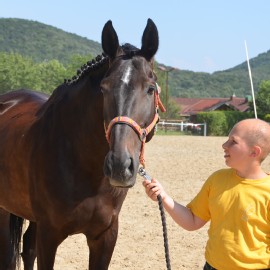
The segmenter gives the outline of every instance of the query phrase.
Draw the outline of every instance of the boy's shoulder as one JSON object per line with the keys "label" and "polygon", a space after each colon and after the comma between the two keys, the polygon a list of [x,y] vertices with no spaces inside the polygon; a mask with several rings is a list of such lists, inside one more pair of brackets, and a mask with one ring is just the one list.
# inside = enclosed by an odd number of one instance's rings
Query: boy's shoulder
{"label": "boy's shoulder", "polygon": [[224,169],[220,169],[214,172],[210,175],[205,183],[206,185],[210,186],[214,186],[219,185],[217,186],[227,185],[226,183],[230,182],[234,180],[236,176],[236,173],[234,169],[230,168],[222,168]]}
{"label": "boy's shoulder", "polygon": [[221,169],[220,169],[212,173],[209,178],[214,178],[218,177],[219,178],[224,176],[225,177],[230,176],[230,177],[234,175],[235,174],[235,170],[231,168],[223,168]]}

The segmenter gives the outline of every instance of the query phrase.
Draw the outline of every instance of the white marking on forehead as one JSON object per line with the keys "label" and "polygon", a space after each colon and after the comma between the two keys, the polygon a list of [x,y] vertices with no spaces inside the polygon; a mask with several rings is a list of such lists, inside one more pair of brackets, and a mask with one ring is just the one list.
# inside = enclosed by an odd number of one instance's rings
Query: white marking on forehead
{"label": "white marking on forehead", "polygon": [[122,77],[121,80],[126,84],[128,84],[130,80],[131,76],[132,69],[131,66],[128,66],[125,71],[125,72]]}

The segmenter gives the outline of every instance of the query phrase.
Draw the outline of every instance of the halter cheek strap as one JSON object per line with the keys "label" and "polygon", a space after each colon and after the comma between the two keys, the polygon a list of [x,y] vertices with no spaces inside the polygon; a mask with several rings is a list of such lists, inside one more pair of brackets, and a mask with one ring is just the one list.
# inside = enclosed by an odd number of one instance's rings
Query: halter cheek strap
{"label": "halter cheek strap", "polygon": [[112,128],[115,124],[125,124],[130,126],[137,134],[142,143],[139,160],[140,160],[140,164],[144,167],[145,167],[144,150],[145,143],[147,135],[150,133],[157,123],[159,119],[158,110],[159,107],[162,112],[165,112],[166,110],[161,101],[159,95],[160,89],[157,83],[156,82],[155,97],[155,114],[154,118],[150,124],[145,128],[141,128],[137,122],[130,118],[126,116],[118,116],[112,119],[107,128],[104,124],[106,136],[106,138],[109,144],[110,142],[110,136]]}

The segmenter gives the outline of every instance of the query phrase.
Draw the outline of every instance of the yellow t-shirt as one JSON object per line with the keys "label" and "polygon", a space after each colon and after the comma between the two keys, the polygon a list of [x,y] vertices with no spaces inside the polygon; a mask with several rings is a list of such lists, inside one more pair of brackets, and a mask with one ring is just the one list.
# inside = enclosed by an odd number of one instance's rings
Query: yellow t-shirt
{"label": "yellow t-shirt", "polygon": [[211,220],[210,226],[208,231],[209,239],[206,246],[205,256],[208,263],[216,269],[225,270],[256,269],[265,269],[270,267],[270,183],[270,176],[258,180],[244,179],[238,176],[234,169],[222,169],[212,174],[207,180],[198,194],[187,206],[198,217],[206,221]]}

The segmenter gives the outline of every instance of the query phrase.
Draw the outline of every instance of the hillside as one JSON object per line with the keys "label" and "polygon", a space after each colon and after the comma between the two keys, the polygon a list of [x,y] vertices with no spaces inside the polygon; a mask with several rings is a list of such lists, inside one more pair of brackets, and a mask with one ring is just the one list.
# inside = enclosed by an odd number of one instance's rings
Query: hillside
{"label": "hillside", "polygon": [[[87,55],[91,54],[93,57],[101,53],[101,44],[79,36],[39,22],[20,19],[10,19],[0,18],[0,52],[16,52],[24,56],[31,57],[34,61],[39,62],[46,60],[56,59],[63,64],[69,63],[71,56],[75,54],[83,55]],[[183,70],[176,70],[169,73],[169,89],[170,95],[177,97],[227,97],[233,94],[239,97],[250,95],[251,91],[249,76],[246,62],[245,62],[227,70],[215,72],[213,74]],[[250,60],[251,67],[255,92],[257,91],[262,80],[270,80],[270,50]],[[158,70],[159,76],[164,78],[164,73]],[[166,63],[162,64],[166,67]]]}
{"label": "hillside", "polygon": [[[222,71],[215,72],[212,74],[199,72],[185,71],[186,70],[178,71],[174,71],[169,74],[169,83],[171,95],[179,97],[228,97],[234,94],[239,97],[251,95],[251,88],[247,63],[245,62],[232,68]],[[250,59],[250,63],[252,74],[252,78],[255,92],[257,92],[260,84],[262,80],[270,80],[270,51],[261,54],[254,58]]]}
{"label": "hillside", "polygon": [[70,56],[74,54],[87,55],[91,54],[91,55],[95,56],[101,53],[102,51],[100,43],[92,41],[86,38],[81,37],[75,34],[69,33],[54,27],[34,21],[24,20],[25,19],[4,18],[0,18],[0,51],[5,52],[16,52],[24,56],[31,57],[34,61],[38,62],[55,59],[65,64],[69,62]]}

